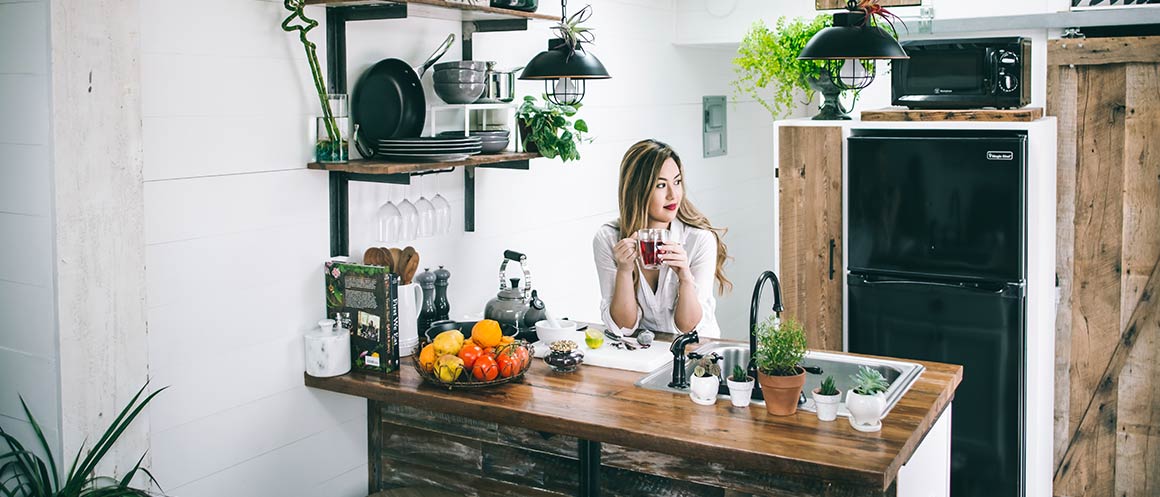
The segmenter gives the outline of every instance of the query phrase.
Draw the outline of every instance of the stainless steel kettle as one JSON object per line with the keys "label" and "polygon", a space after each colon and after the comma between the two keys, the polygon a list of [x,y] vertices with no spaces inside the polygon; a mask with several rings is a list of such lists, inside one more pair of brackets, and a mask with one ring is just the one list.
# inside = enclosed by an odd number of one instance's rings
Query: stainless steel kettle
{"label": "stainless steel kettle", "polygon": [[[483,317],[499,322],[504,335],[514,336],[521,339],[534,340],[534,323],[545,318],[545,305],[531,285],[531,278],[524,254],[510,250],[505,250],[499,273],[500,289],[497,295],[486,304]],[[521,278],[511,278],[510,287],[506,272],[509,261],[519,262],[523,275],[523,286],[520,285]]]}

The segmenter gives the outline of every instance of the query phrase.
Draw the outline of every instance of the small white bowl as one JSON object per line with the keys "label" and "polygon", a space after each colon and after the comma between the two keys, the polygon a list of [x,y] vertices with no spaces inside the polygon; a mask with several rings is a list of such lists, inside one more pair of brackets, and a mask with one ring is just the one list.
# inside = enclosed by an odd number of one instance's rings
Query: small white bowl
{"label": "small white bowl", "polygon": [[584,336],[582,332],[577,331],[577,323],[563,319],[558,322],[563,326],[559,328],[552,327],[547,320],[542,320],[535,323],[536,333],[542,343],[549,344],[556,341],[563,340],[571,340],[578,344],[584,343]]}

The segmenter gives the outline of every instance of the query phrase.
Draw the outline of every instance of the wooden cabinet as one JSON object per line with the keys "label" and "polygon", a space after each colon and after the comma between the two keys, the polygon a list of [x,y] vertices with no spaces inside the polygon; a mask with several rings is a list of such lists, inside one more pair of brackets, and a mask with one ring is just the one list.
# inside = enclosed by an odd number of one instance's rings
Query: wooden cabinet
{"label": "wooden cabinet", "polygon": [[779,273],[786,315],[805,325],[810,349],[842,350],[843,334],[842,194],[843,128],[839,126],[804,126],[785,125],[777,127],[778,151],[780,268]]}

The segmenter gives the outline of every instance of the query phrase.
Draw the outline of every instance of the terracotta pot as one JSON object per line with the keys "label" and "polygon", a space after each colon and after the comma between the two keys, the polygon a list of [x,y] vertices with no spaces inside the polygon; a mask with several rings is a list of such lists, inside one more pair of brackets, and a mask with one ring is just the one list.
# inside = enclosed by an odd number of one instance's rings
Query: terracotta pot
{"label": "terracotta pot", "polygon": [[767,410],[772,415],[784,416],[793,415],[796,411],[798,402],[805,379],[805,372],[802,368],[796,367],[799,372],[796,376],[771,376],[758,372],[758,380],[761,386]]}

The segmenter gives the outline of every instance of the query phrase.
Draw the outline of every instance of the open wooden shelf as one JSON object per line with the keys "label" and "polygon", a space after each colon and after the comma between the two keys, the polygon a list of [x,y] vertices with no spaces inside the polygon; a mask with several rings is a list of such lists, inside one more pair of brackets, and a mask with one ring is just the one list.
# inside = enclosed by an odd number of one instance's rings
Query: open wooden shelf
{"label": "open wooden shelf", "polygon": [[353,160],[346,163],[334,164],[310,163],[306,166],[310,169],[377,175],[412,174],[461,167],[469,167],[518,161],[524,161],[541,157],[539,153],[515,152],[505,152],[497,154],[476,155],[462,161],[427,163],[405,163],[376,160]]}
{"label": "open wooden shelf", "polygon": [[400,4],[418,4],[450,9],[456,9],[464,12],[464,20],[472,20],[527,19],[556,21],[560,20],[558,16],[491,7],[488,0],[477,0],[479,5],[469,3],[465,0],[460,2],[443,0],[307,0],[306,5],[325,5],[331,7],[364,6],[384,5],[393,3]]}

